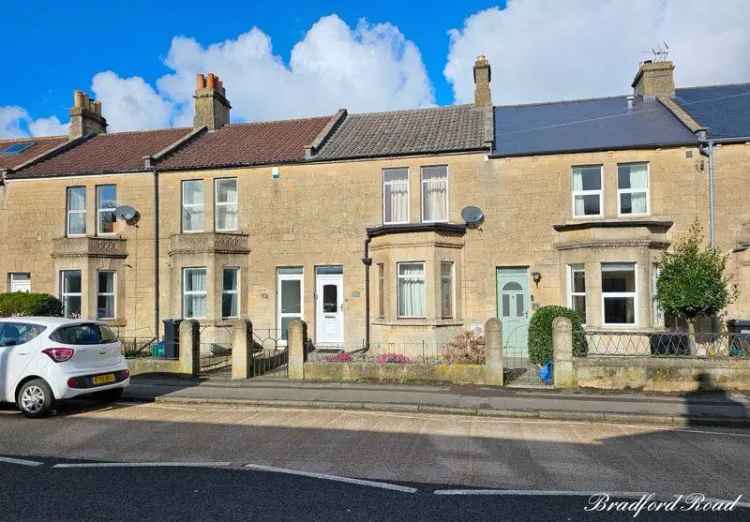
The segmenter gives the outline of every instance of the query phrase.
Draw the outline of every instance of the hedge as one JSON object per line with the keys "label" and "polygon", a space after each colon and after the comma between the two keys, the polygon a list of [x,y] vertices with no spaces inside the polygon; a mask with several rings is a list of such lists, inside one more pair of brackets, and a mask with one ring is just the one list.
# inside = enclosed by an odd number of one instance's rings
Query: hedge
{"label": "hedge", "polygon": [[529,358],[531,362],[538,364],[545,364],[553,359],[552,330],[552,324],[555,318],[562,316],[570,319],[573,327],[573,335],[574,353],[585,353],[585,337],[581,317],[574,310],[561,306],[552,305],[539,308],[533,315],[529,323],[528,346]]}
{"label": "hedge", "polygon": [[35,293],[13,292],[15,293],[4,293],[0,294],[0,317],[21,316],[61,316],[63,309],[61,301],[55,297],[48,294],[39,293]]}

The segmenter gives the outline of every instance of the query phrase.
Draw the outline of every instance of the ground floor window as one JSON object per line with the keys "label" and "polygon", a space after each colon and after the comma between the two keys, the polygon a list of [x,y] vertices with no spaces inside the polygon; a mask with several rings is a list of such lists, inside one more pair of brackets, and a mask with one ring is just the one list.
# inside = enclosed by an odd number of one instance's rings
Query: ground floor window
{"label": "ground floor window", "polygon": [[450,261],[441,261],[441,315],[442,319],[450,319],[454,318],[454,263]]}
{"label": "ground floor window", "polygon": [[569,296],[569,307],[578,313],[581,318],[583,323],[586,324],[586,286],[584,265],[569,265],[569,280],[568,284]]}
{"label": "ground floor window", "polygon": [[222,302],[222,318],[235,318],[239,317],[239,275],[240,269],[236,267],[225,267],[223,271]]}
{"label": "ground floor window", "polygon": [[116,314],[115,310],[116,302],[116,275],[114,271],[99,271],[97,275],[97,319],[114,319]]}
{"label": "ground floor window", "polygon": [[198,319],[207,317],[207,268],[185,268],[183,271],[183,283],[182,287],[183,293],[183,317],[187,319],[195,318]]}
{"label": "ground floor window", "polygon": [[637,290],[636,263],[606,263],[601,266],[602,286],[603,316],[605,325],[636,325],[636,302]]}
{"label": "ground floor window", "polygon": [[82,287],[81,270],[65,270],[60,272],[60,294],[63,307],[63,313],[66,318],[79,318],[81,315],[81,310],[82,296],[81,291]]}
{"label": "ground floor window", "polygon": [[378,271],[378,317],[382,319],[385,314],[385,295],[384,297],[385,286],[384,263],[377,263]]}
{"label": "ground floor window", "polygon": [[398,263],[398,280],[397,284],[398,290],[398,317],[403,318],[421,318],[425,316],[425,267],[423,262],[410,262],[408,263]]}
{"label": "ground floor window", "polygon": [[281,335],[282,340],[287,341],[289,325],[294,319],[303,319],[303,267],[286,267],[277,269],[277,281],[278,325]]}
{"label": "ground floor window", "polygon": [[17,273],[8,273],[8,292],[31,292],[31,273]]}

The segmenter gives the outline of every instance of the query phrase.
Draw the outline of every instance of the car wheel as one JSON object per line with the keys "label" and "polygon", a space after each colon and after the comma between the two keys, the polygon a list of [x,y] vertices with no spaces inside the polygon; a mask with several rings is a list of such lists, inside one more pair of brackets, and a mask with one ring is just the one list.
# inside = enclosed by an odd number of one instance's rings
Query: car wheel
{"label": "car wheel", "polygon": [[122,396],[125,388],[115,388],[112,389],[96,393],[95,396],[97,398],[104,401],[111,402],[119,400]]}
{"label": "car wheel", "polygon": [[48,384],[42,379],[33,379],[23,384],[18,393],[16,404],[19,409],[26,417],[33,418],[40,418],[46,416],[50,411],[54,402],[54,399],[52,391]]}

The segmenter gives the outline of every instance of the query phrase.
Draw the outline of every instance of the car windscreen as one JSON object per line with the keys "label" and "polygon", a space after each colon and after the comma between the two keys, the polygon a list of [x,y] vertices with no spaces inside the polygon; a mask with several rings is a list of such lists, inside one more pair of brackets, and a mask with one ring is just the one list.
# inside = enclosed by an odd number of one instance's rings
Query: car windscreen
{"label": "car windscreen", "polygon": [[83,345],[87,345],[106,344],[115,342],[117,338],[113,331],[109,327],[101,325],[86,323],[60,327],[50,335],[50,339],[64,344]]}
{"label": "car windscreen", "polygon": [[13,322],[0,323],[0,347],[16,346],[24,344],[32,340],[42,333],[46,328],[45,326],[33,324]]}

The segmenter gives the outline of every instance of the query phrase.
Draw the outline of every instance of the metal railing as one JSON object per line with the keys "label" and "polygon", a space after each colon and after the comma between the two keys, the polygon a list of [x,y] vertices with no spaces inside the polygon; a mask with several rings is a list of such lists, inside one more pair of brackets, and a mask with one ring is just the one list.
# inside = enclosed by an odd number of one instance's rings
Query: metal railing
{"label": "metal railing", "polygon": [[288,354],[287,347],[287,332],[283,330],[272,328],[253,328],[252,351],[252,356],[250,368],[250,377],[258,377],[262,375],[271,374],[283,377],[287,375]]}
{"label": "metal railing", "polygon": [[730,358],[750,358],[750,334],[742,334],[725,332],[713,333],[696,333],[694,350],[691,350],[689,335],[684,331],[598,331],[589,331],[582,335],[574,335],[574,355],[579,356],[634,356],[679,357]]}

